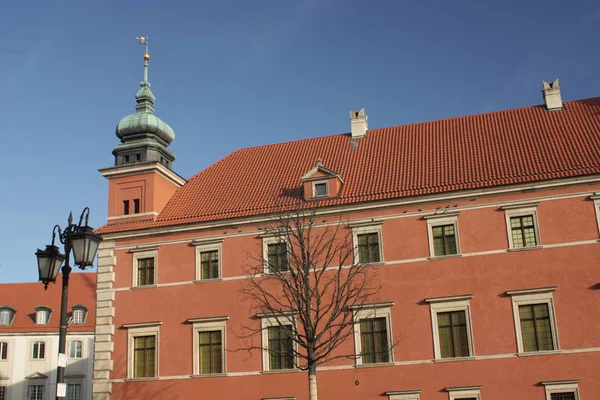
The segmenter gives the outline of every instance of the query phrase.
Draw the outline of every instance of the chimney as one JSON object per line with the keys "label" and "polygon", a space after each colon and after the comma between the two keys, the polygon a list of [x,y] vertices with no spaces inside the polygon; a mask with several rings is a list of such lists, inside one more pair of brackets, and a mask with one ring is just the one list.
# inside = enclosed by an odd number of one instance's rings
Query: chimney
{"label": "chimney", "polygon": [[543,88],[543,97],[546,107],[548,111],[556,110],[560,110],[564,108],[563,106],[559,84],[559,79],[557,78],[554,82],[550,83],[542,80]]}
{"label": "chimney", "polygon": [[365,137],[367,133],[368,127],[368,117],[365,113],[365,109],[361,107],[360,111],[354,111],[350,110],[351,134],[352,139]]}

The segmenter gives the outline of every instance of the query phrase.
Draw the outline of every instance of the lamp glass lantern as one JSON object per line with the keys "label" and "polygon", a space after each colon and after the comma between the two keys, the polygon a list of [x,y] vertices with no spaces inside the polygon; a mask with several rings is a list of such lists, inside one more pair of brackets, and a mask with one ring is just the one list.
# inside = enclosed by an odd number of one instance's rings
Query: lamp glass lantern
{"label": "lamp glass lantern", "polygon": [[102,239],[99,235],[94,234],[93,229],[87,225],[79,228],[78,230],[70,235],[71,246],[76,266],[77,264],[82,270],[89,266],[92,266],[99,244]]}
{"label": "lamp glass lantern", "polygon": [[61,254],[57,246],[53,245],[47,245],[45,250],[39,250],[35,253],[38,261],[39,280],[46,284],[57,281],[55,280],[65,259],[65,255]]}

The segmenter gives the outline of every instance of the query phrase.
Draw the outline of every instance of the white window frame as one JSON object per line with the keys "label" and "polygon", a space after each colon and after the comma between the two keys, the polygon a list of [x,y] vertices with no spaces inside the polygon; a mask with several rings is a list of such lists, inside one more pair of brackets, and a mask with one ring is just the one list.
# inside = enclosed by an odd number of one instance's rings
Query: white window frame
{"label": "white window frame", "polygon": [[[151,248],[147,248],[133,249],[129,251],[133,253],[132,283],[132,287],[140,288],[149,287],[153,287],[157,285],[158,281],[158,247],[154,246],[156,247]],[[147,258],[154,258],[154,280],[153,284],[147,285],[138,285],[138,260]]]}
{"label": "white window frame", "polygon": [[[429,215],[424,217],[427,222],[428,237],[429,245],[430,258],[448,258],[461,256],[460,236],[458,226],[458,212],[448,212],[450,213]],[[435,255],[433,232],[434,227],[442,226],[445,225],[453,225],[455,230],[456,254],[444,255]]]}
{"label": "white window frame", "polygon": [[551,395],[558,393],[575,393],[575,400],[580,400],[578,385],[580,378],[575,380],[568,380],[552,381],[540,382],[545,388],[546,400],[551,400]]}
{"label": "white window frame", "polygon": [[[159,375],[160,355],[160,325],[162,325],[162,321],[158,321],[154,322],[149,322],[128,324],[124,324],[122,327],[128,329],[127,375],[128,379],[137,380],[147,380],[158,379]],[[142,336],[155,336],[155,374],[151,377],[134,377],[134,338]]]}
{"label": "white window frame", "polygon": [[[52,314],[52,310],[49,307],[45,306],[37,306],[36,309],[36,322],[35,320],[36,325],[49,325]],[[46,318],[45,322],[39,322],[40,318],[45,312]]]}
{"label": "white window frame", "polygon": [[[268,328],[291,325],[294,333],[297,327],[295,314],[290,313],[290,314],[277,315],[273,314],[259,314],[257,315],[261,320],[262,359],[263,363],[263,371],[271,371],[270,366],[269,341],[268,336]],[[294,354],[293,355],[293,360],[294,368],[290,369],[283,369],[271,370],[281,372],[297,370],[298,361],[297,354],[297,344],[295,340],[292,340]]]}
{"label": "white window frame", "polygon": [[8,316],[8,320],[6,324],[0,324],[0,326],[10,326],[14,320],[15,315],[16,311],[10,307],[8,306],[3,306],[1,307],[0,308],[0,314],[6,313],[7,314],[4,314]]}
{"label": "white window frame", "polygon": [[2,384],[0,384],[0,396],[0,400],[8,400],[8,388],[6,385]]}
{"label": "white window frame", "polygon": [[[45,360],[45,356],[47,351],[46,346],[46,342],[42,340],[32,340],[30,343],[30,360],[37,361],[41,360]],[[34,355],[34,345],[37,343],[43,343],[44,345],[44,357],[40,357],[35,358]],[[40,352],[39,349],[39,345],[37,355],[39,356]]]}
{"label": "white window frame", "polygon": [[[516,251],[539,248],[542,247],[537,213],[537,207],[540,203],[529,203],[527,204],[520,204],[504,206],[500,208],[505,211],[505,216],[506,226],[509,248],[509,250]],[[536,245],[527,247],[515,248],[513,242],[512,229],[510,221],[511,218],[516,217],[528,216],[530,215],[533,217],[534,229],[536,237]]]}
{"label": "white window frame", "polygon": [[41,399],[44,399],[45,397],[45,384],[41,383],[37,383],[33,384],[28,384],[27,387],[27,398],[28,400],[31,399],[31,389],[34,387],[41,387]]}
{"label": "white window frame", "polygon": [[[312,184],[313,197],[316,198],[322,198],[329,197],[329,184],[327,180],[320,180],[318,181],[313,181]],[[317,191],[316,186],[321,184],[325,184],[326,194],[322,195],[317,195]]]}
{"label": "white window frame", "polygon": [[[8,341],[6,341],[0,340],[0,362],[4,362],[8,361],[9,355],[8,345]],[[2,358],[3,349],[5,349],[4,351],[6,354],[6,358]]]}
{"label": "white window frame", "polygon": [[[223,276],[222,270],[223,266],[222,247],[223,239],[214,239],[210,240],[194,240],[192,243],[195,247],[196,267],[195,282],[204,282],[211,281],[222,280]],[[218,278],[202,279],[201,274],[201,254],[202,252],[218,251]]]}
{"label": "white window frame", "polygon": [[[394,363],[393,338],[392,329],[391,308],[394,304],[394,302],[386,302],[384,303],[365,304],[360,307],[352,308],[353,314],[354,335],[355,361],[356,365],[385,365]],[[360,321],[366,319],[372,319],[375,318],[386,318],[386,329],[388,345],[389,361],[386,363],[373,363],[363,364],[362,355],[362,349],[360,325]]]}
{"label": "white window frame", "polygon": [[[84,357],[84,341],[80,339],[75,339],[68,342],[68,347],[67,345],[68,352],[67,354],[69,359],[77,360],[85,358]],[[75,343],[80,343],[81,346],[80,357],[74,356],[76,357],[71,357],[71,346]]]}
{"label": "white window frame", "polygon": [[354,264],[360,264],[359,253],[358,240],[358,236],[363,234],[378,233],[379,249],[379,256],[380,261],[376,263],[370,263],[375,264],[383,263],[385,259],[384,258],[383,244],[382,229],[383,221],[379,220],[371,220],[364,222],[358,222],[350,223],[349,226],[352,230],[353,245],[354,251]]}
{"label": "white window frame", "polygon": [[590,200],[593,200],[595,214],[596,216],[597,225],[599,237],[600,237],[600,193],[595,192],[594,194],[590,196]]}
{"label": "white window frame", "polygon": [[[187,322],[192,324],[193,328],[193,339],[192,343],[193,361],[193,374],[201,376],[215,376],[224,375],[227,373],[226,356],[226,321],[230,318],[227,316],[222,317],[214,317],[206,318],[188,319]],[[199,332],[209,332],[211,331],[221,331],[222,351],[222,363],[223,369],[221,373],[200,374],[199,345]]]}
{"label": "white window frame", "polygon": [[388,396],[388,400],[420,400],[420,396],[421,390],[419,389],[412,389],[410,390],[391,391],[384,394]]}
{"label": "white window frame", "polygon": [[[471,294],[465,295],[431,298],[426,298],[425,302],[429,303],[431,318],[435,360],[445,361],[460,360],[475,356],[475,351],[470,306],[470,299],[474,296]],[[454,357],[442,358],[441,353],[438,322],[437,313],[452,312],[454,311],[464,311],[467,327],[468,343],[469,355],[465,357]]]}
{"label": "white window frame", "polygon": [[272,244],[276,244],[285,243],[286,245],[286,255],[289,269],[291,266],[289,260],[290,242],[284,238],[274,235],[270,235],[262,237],[263,255],[263,273],[266,274],[270,273],[269,263],[268,256],[268,246]]}
{"label": "white window frame", "polygon": [[466,398],[473,398],[477,400],[481,400],[481,396],[480,391],[483,386],[466,386],[464,387],[449,387],[445,389],[449,395],[449,400],[454,400]]}
{"label": "white window frame", "polygon": [[77,381],[76,383],[68,382],[67,383],[67,392],[65,398],[65,399],[69,399],[69,387],[78,386],[79,386],[79,395],[77,398],[77,400],[79,400],[83,399],[83,385],[81,381]]}
{"label": "white window frame", "polygon": [[[552,292],[556,290],[556,286],[550,287],[515,290],[508,291],[505,293],[511,296],[517,346],[518,355],[526,355],[545,354],[558,351],[560,349],[555,310]],[[524,351],[520,317],[519,310],[519,306],[523,305],[540,304],[544,303],[548,305],[553,344],[554,349],[546,351],[536,351],[526,352]]]}
{"label": "white window frame", "polygon": [[[72,307],[72,323],[75,324],[83,324],[86,322],[87,318],[88,311],[87,308],[81,305],[77,305]],[[83,316],[83,317],[81,322],[76,322],[75,316],[77,312],[81,312]]]}

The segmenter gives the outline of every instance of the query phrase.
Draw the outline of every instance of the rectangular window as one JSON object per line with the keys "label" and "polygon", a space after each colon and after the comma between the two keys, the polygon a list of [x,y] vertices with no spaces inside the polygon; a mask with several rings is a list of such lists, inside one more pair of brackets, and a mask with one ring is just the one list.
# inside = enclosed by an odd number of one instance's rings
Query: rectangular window
{"label": "rectangular window", "polygon": [[520,248],[538,246],[535,229],[534,216],[532,215],[524,215],[520,216],[511,217],[510,220],[513,248]]}
{"label": "rectangular window", "polygon": [[69,344],[69,358],[75,359],[79,359],[82,358],[82,342],[80,341],[71,341]]}
{"label": "rectangular window", "polygon": [[434,226],[432,228],[433,243],[434,251],[434,256],[453,255],[458,253],[457,248],[456,237],[455,224],[450,224],[446,225]]}
{"label": "rectangular window", "polygon": [[10,325],[11,319],[11,312],[8,310],[0,310],[0,326],[6,326]]}
{"label": "rectangular window", "polygon": [[469,351],[468,334],[465,311],[454,311],[450,312],[437,312],[441,358],[464,357],[469,357]]}
{"label": "rectangular window", "polygon": [[148,258],[141,258],[137,260],[138,264],[137,271],[137,282],[138,286],[150,285],[154,285],[154,257]]}
{"label": "rectangular window", "polygon": [[129,163],[130,159],[130,156],[128,155],[126,155],[123,157],[124,163]]}
{"label": "rectangular window", "polygon": [[81,400],[81,385],[79,384],[68,384],[67,387],[67,400]]}
{"label": "rectangular window", "polygon": [[6,400],[6,386],[0,386],[0,400]]}
{"label": "rectangular window", "polygon": [[135,156],[136,161],[139,161],[137,162],[141,161],[141,153],[136,153]]}
{"label": "rectangular window", "polygon": [[281,272],[288,271],[289,269],[287,254],[287,243],[273,243],[267,245],[267,250],[269,271],[274,272]]}
{"label": "rectangular window", "polygon": [[291,335],[292,327],[291,325],[287,325],[283,326],[273,326],[268,328],[269,370],[293,369],[294,367],[293,340]]}
{"label": "rectangular window", "polygon": [[129,200],[124,200],[123,203],[123,214],[125,215],[129,215],[130,212],[129,207]]}
{"label": "rectangular window", "polygon": [[32,350],[32,358],[35,359],[44,359],[45,357],[45,342],[39,341],[37,341],[33,343]]}
{"label": "rectangular window", "polygon": [[44,325],[48,324],[48,319],[49,321],[48,315],[49,317],[49,312],[46,310],[40,310],[36,312],[36,324],[40,325]]}
{"label": "rectangular window", "polygon": [[380,262],[380,255],[379,232],[373,232],[371,233],[357,234],[359,262],[362,263],[376,262]]}
{"label": "rectangular window", "polygon": [[573,392],[564,392],[560,393],[551,393],[551,400],[576,400],[575,393]]}
{"label": "rectangular window", "polygon": [[140,213],[140,199],[133,199],[134,207],[134,214],[136,214]]}
{"label": "rectangular window", "polygon": [[44,386],[42,385],[29,385],[28,388],[28,399],[31,400],[43,400],[43,392]]}
{"label": "rectangular window", "polygon": [[133,378],[152,377],[156,376],[155,375],[156,336],[152,335],[150,336],[145,336],[135,337],[133,341],[134,343],[134,352],[133,357],[134,368]]}
{"label": "rectangular window", "polygon": [[199,338],[198,347],[199,345],[199,374],[214,374],[223,372],[223,354],[222,331],[218,330],[219,331],[214,331],[198,332]]}
{"label": "rectangular window", "polygon": [[0,360],[7,360],[8,347],[8,343],[6,342],[0,342]]}
{"label": "rectangular window", "polygon": [[389,362],[389,354],[387,326],[387,322],[385,317],[375,318],[364,319],[360,321],[360,329],[362,356],[362,364],[375,363],[382,363]]}
{"label": "rectangular window", "polygon": [[200,279],[204,280],[207,279],[215,279],[219,278],[219,251],[217,250],[208,251],[200,252],[201,272]]}
{"label": "rectangular window", "polygon": [[539,304],[519,305],[519,316],[521,323],[521,327],[523,346],[525,352],[552,350],[554,349],[550,318],[549,308],[547,303]]}
{"label": "rectangular window", "polygon": [[318,183],[314,183],[314,197],[323,197],[328,196],[328,186],[327,182],[320,182]]}

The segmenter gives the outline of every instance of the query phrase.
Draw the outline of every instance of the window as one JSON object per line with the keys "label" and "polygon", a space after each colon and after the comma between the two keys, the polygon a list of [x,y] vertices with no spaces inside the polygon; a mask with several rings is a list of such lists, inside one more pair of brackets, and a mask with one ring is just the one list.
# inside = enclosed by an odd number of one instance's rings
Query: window
{"label": "window", "polygon": [[263,240],[263,251],[264,269],[264,273],[281,272],[289,271],[288,253],[287,255],[288,248],[288,244],[280,238],[276,237],[265,237]]}
{"label": "window", "polygon": [[480,394],[480,390],[483,386],[469,386],[467,387],[450,387],[445,389],[449,395],[449,400],[481,400]]}
{"label": "window", "polygon": [[129,200],[124,200],[123,203],[123,210],[124,215],[129,215],[130,211],[129,206]]}
{"label": "window", "polygon": [[6,342],[0,342],[0,360],[7,360],[8,347],[8,343]]}
{"label": "window", "polygon": [[133,199],[134,209],[134,214],[136,214],[140,213],[140,199]]}
{"label": "window", "polygon": [[474,346],[473,346],[469,300],[472,298],[472,294],[446,297],[430,298],[424,299],[430,306],[433,334],[435,359],[448,359],[460,357],[469,357],[474,355]]}
{"label": "window", "polygon": [[86,320],[87,314],[87,309],[83,306],[79,305],[73,307],[72,318],[72,324],[84,324]]}
{"label": "window", "polygon": [[0,386],[0,400],[6,400],[6,395],[7,389],[6,391],[6,386]]}
{"label": "window", "polygon": [[546,396],[546,400],[580,400],[578,387],[579,379],[574,380],[566,380],[554,381],[540,382],[545,388]]}
{"label": "window", "polygon": [[221,257],[222,239],[199,239],[192,242],[192,243],[196,248],[196,280],[202,280],[221,279]]}
{"label": "window", "polygon": [[536,247],[540,245],[537,218],[537,212],[536,208],[539,203],[530,203],[526,204],[520,204],[500,207],[505,211],[509,245],[509,249],[519,249]]}
{"label": "window", "polygon": [[328,184],[326,181],[324,182],[317,182],[313,183],[313,197],[325,197],[329,195]]}
{"label": "window", "polygon": [[159,376],[159,329],[162,322],[144,322],[142,323],[124,324],[122,327],[128,329],[128,378],[147,378]]}
{"label": "window", "polygon": [[225,323],[229,317],[211,317],[207,318],[190,319],[186,322],[193,324],[194,339],[193,343],[194,353],[194,374],[219,374],[225,372],[225,334],[226,330]]}
{"label": "window", "polygon": [[349,225],[352,230],[353,235],[354,257],[355,263],[375,263],[383,261],[382,236],[381,221],[370,221],[350,223]]}
{"label": "window", "polygon": [[130,159],[130,156],[128,155],[126,155],[122,158],[124,159],[124,163],[129,163]]}
{"label": "window", "polygon": [[512,300],[515,329],[517,336],[517,347],[519,353],[546,351],[558,350],[558,336],[556,330],[556,325],[552,293],[557,287],[542,288],[508,291],[507,294],[511,296]]}
{"label": "window", "polygon": [[384,394],[388,396],[388,400],[419,400],[420,398],[420,394],[421,390],[419,389],[415,390],[414,389],[410,390],[406,390],[387,392]]}
{"label": "window", "polygon": [[295,355],[296,349],[296,345],[293,339],[295,332],[295,314],[278,315],[270,314],[268,315],[262,314],[257,315],[261,318],[262,328],[263,362],[263,370],[282,370],[295,368],[296,360]]}
{"label": "window", "polygon": [[28,399],[31,400],[43,400],[44,395],[43,394],[44,385],[29,385],[28,388]]}
{"label": "window", "polygon": [[48,308],[44,306],[39,306],[37,307],[36,308],[36,324],[41,325],[45,325],[49,323],[50,316],[52,311]]}
{"label": "window", "polygon": [[141,153],[136,153],[135,156],[135,158],[137,162],[141,161]]}
{"label": "window", "polygon": [[32,359],[44,359],[45,357],[45,342],[41,341],[35,341],[37,342],[33,342],[32,349]]}
{"label": "window", "polygon": [[81,384],[68,384],[67,387],[67,400],[81,400]]}
{"label": "window", "polygon": [[458,230],[457,213],[455,212],[450,214],[441,214],[426,216],[425,219],[427,219],[430,250],[430,257],[436,257],[451,256],[460,254],[460,250]]}
{"label": "window", "polygon": [[158,247],[155,246],[150,248],[144,248],[129,250],[134,253],[133,258],[133,286],[144,286],[155,285],[157,280],[158,251]]}
{"label": "window", "polygon": [[393,361],[391,326],[391,310],[392,302],[382,303],[363,305],[362,307],[353,309],[354,331],[356,362],[358,364],[388,363]]}
{"label": "window", "polygon": [[15,310],[7,306],[0,306],[0,326],[8,326],[12,324],[14,318],[15,312]]}
{"label": "window", "polygon": [[81,341],[71,341],[69,344],[69,358],[74,359],[78,359],[82,358],[82,350],[83,346]]}

